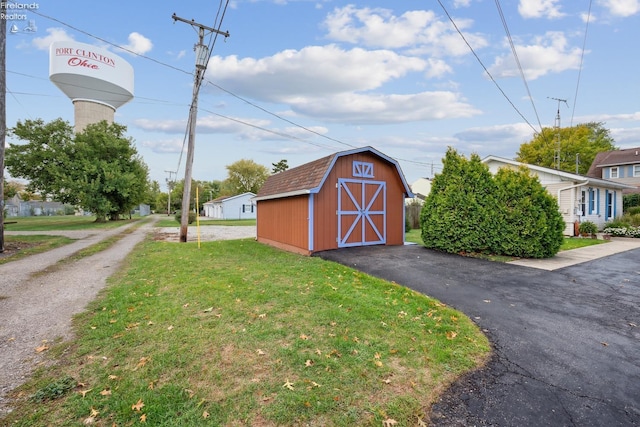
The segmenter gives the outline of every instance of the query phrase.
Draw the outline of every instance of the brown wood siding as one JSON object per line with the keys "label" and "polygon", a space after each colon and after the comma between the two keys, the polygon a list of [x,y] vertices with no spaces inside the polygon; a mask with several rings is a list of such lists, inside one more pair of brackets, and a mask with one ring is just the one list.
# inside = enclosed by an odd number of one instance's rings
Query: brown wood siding
{"label": "brown wood siding", "polygon": [[285,245],[298,248],[308,254],[308,195],[258,201],[257,206],[258,213],[257,218],[257,233],[258,241],[262,241],[266,243],[273,242],[279,242]]}
{"label": "brown wood siding", "polygon": [[[404,186],[394,166],[389,164],[374,154],[366,152],[339,157],[327,177],[321,190],[314,198],[314,244],[313,251],[329,250],[337,248],[338,227],[337,222],[338,197],[337,188],[338,178],[361,179],[365,181],[381,181],[386,182],[386,196],[387,200],[386,207],[386,244],[391,245],[400,245],[404,243]],[[373,178],[353,177],[353,161],[373,163]]]}

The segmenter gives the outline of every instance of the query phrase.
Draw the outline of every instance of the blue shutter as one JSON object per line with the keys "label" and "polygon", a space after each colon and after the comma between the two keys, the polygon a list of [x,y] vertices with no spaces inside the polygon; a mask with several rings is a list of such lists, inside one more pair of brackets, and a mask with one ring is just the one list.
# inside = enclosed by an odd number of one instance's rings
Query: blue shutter
{"label": "blue shutter", "polygon": [[613,196],[613,218],[616,218],[617,216],[616,209],[617,211],[617,205],[616,201],[617,197],[617,192],[614,191]]}
{"label": "blue shutter", "polygon": [[590,188],[589,190],[588,209],[588,213],[591,214],[593,213],[593,208],[592,210],[593,204],[593,189]]}
{"label": "blue shutter", "polygon": [[604,176],[603,179],[609,179],[610,177],[610,168],[604,168],[603,172]]}
{"label": "blue shutter", "polygon": [[596,194],[596,214],[600,215],[600,190],[598,187]]}
{"label": "blue shutter", "polygon": [[609,220],[608,219],[609,208],[608,204],[609,200],[608,194],[609,194],[608,190],[605,190],[605,221]]}
{"label": "blue shutter", "polygon": [[626,176],[629,177],[634,177],[634,166],[632,165],[628,167],[628,170]]}

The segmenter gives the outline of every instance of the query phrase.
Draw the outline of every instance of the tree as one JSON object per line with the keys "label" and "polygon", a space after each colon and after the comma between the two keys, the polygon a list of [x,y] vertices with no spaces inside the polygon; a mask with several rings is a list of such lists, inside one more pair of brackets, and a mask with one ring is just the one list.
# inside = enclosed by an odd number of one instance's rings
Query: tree
{"label": "tree", "polygon": [[516,170],[505,168],[499,169],[494,178],[496,183],[496,215],[498,219],[500,239],[496,239],[497,245],[493,252],[504,255],[520,257],[539,258],[547,258],[557,254],[563,242],[564,220],[560,213],[556,199],[545,190],[536,176],[531,175],[526,166]]}
{"label": "tree", "polygon": [[225,181],[225,186],[233,191],[234,194],[239,194],[247,192],[257,193],[269,176],[269,170],[264,166],[256,163],[252,160],[242,159],[230,165],[226,166],[229,175]]}
{"label": "tree", "polygon": [[276,163],[272,163],[273,168],[272,169],[272,174],[274,174],[285,171],[289,168],[288,161],[285,159],[283,159]]}
{"label": "tree", "polygon": [[424,203],[420,218],[423,241],[426,247],[454,253],[463,252],[488,252],[494,245],[494,234],[488,231],[495,229],[492,223],[495,219],[492,215],[495,204],[493,198],[495,191],[491,173],[486,165],[482,163],[480,158],[476,153],[468,160],[453,149],[449,148],[443,161],[443,172],[434,177],[431,190]]}
{"label": "tree", "polygon": [[601,122],[590,122],[572,127],[560,128],[558,131],[552,128],[545,128],[530,141],[521,145],[515,159],[521,162],[551,168],[556,168],[555,156],[558,138],[560,139],[560,170],[576,173],[576,154],[579,159],[578,173],[586,174],[597,153],[607,151],[618,150],[609,132]]}
{"label": "tree", "polygon": [[558,251],[563,240],[564,222],[556,201],[541,185],[537,177],[530,175],[528,170],[511,170],[503,167],[495,176],[491,175],[487,166],[475,154],[468,160],[450,148],[446,153],[443,171],[434,178],[431,191],[424,203],[420,218],[422,237],[426,247],[453,253],[487,253],[499,255],[540,258],[553,256]]}
{"label": "tree", "polygon": [[12,145],[7,151],[7,167],[12,176],[25,178],[29,180],[28,190],[39,191],[43,197],[49,196],[58,201],[80,207],[95,214],[98,221],[104,221],[107,216],[112,220],[118,219],[119,215],[127,213],[136,205],[144,201],[148,196],[148,170],[146,165],[138,155],[131,139],[124,136],[127,127],[117,124],[109,124],[105,121],[87,126],[83,132],[74,135],[72,127],[61,118],[45,124],[42,119],[18,122],[12,133],[26,144]]}

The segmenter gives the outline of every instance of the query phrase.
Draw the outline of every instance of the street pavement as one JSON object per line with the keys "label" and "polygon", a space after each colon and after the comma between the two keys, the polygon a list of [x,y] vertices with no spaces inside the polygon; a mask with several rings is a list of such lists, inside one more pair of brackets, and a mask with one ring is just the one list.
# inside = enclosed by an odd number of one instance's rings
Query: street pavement
{"label": "street pavement", "polygon": [[460,379],[432,406],[431,423],[443,426],[640,426],[640,258],[639,239],[624,239],[622,245],[616,242],[599,245],[589,251],[563,255],[561,260],[537,260],[527,266],[469,258],[429,250],[419,245],[359,247],[322,252],[317,255],[408,287],[437,299],[463,312],[476,322],[493,344],[493,356],[485,367]]}

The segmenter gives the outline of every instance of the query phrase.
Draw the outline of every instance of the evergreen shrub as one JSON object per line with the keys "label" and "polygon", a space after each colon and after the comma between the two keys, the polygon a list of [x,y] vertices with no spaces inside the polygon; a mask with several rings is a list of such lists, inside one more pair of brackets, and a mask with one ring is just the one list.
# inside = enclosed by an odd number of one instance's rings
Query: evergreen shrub
{"label": "evergreen shrub", "polygon": [[467,159],[450,147],[443,162],[443,171],[433,179],[431,191],[424,204],[420,219],[423,241],[426,247],[452,253],[479,253],[534,258],[544,258],[553,256],[558,252],[563,241],[564,222],[555,199],[542,186],[536,177],[531,175],[526,168],[518,170],[502,168],[494,177],[476,154]]}

